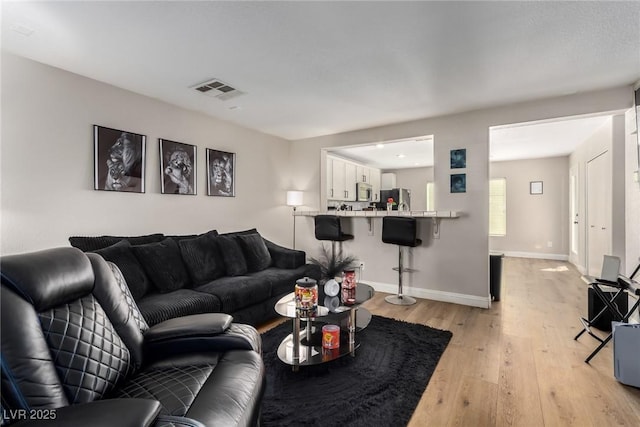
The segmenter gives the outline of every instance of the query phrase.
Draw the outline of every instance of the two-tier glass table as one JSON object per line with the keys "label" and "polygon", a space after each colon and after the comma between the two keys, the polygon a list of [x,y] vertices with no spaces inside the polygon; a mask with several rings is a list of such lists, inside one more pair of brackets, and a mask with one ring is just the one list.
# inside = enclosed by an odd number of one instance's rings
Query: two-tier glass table
{"label": "two-tier glass table", "polygon": [[[292,333],[285,337],[278,348],[278,356],[280,360],[292,366],[294,371],[298,370],[299,366],[315,365],[328,362],[349,354],[355,357],[355,351],[360,345],[357,333],[366,327],[371,319],[371,313],[360,305],[372,298],[375,292],[371,286],[363,283],[358,283],[356,289],[356,298],[353,304],[342,303],[341,293],[333,297],[325,295],[323,287],[318,288],[318,306],[314,313],[306,314],[302,317],[296,308],[294,291],[284,296],[275,305],[276,312],[282,316],[292,319],[293,327]],[[323,324],[335,324],[340,326],[340,347],[333,349],[326,349],[322,347],[322,328]],[[305,329],[301,331],[301,321],[306,323]]]}

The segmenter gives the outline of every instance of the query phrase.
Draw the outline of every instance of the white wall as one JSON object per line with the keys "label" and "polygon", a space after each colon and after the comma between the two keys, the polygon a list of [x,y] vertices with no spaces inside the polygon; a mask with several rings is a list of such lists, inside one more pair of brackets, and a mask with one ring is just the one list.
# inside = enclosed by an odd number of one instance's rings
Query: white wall
{"label": "white wall", "polygon": [[[438,210],[461,210],[465,215],[459,219],[442,220],[440,240],[430,239],[430,220],[420,220],[421,234],[425,244],[412,250],[411,266],[421,270],[406,277],[408,294],[481,306],[489,306],[488,267],[488,186],[489,172],[488,149],[489,127],[493,126],[630,108],[631,102],[631,86],[536,101],[442,117],[421,120],[298,141],[292,147],[291,172],[300,189],[305,191],[307,209],[320,209],[320,148],[357,144],[380,140],[391,140],[429,134],[434,136],[434,173]],[[345,243],[345,250],[361,258],[366,264],[365,279],[387,285],[392,289],[397,282],[397,274],[390,269],[397,263],[397,248],[380,242],[380,220],[374,220],[374,236],[368,236],[367,219],[353,219],[355,240]],[[467,148],[467,192],[462,194],[449,194],[449,149]],[[320,243],[314,239],[312,218],[301,218],[298,222],[297,246],[312,254],[316,253]]]}
{"label": "white wall", "polygon": [[[506,178],[506,213],[507,223],[505,236],[489,237],[490,250],[503,252],[508,256],[517,256],[568,260],[569,248],[569,160],[568,156],[548,158],[498,162],[491,162],[490,167],[491,178]],[[531,195],[529,186],[531,181],[543,181],[543,195]]]}
{"label": "white wall", "polygon": [[[8,54],[2,55],[1,205],[1,252],[5,254],[68,245],[68,236],[111,234],[129,235],[162,232],[170,234],[198,233],[215,228],[226,231],[255,227],[266,237],[283,244],[291,243],[291,209],[285,206],[285,192],[289,186],[287,170],[290,142],[246,129],[83,77]],[[147,135],[146,194],[93,191],[93,124],[131,131]],[[160,195],[158,137],[197,145],[197,196]],[[205,147],[236,152],[236,198],[206,196]]]}

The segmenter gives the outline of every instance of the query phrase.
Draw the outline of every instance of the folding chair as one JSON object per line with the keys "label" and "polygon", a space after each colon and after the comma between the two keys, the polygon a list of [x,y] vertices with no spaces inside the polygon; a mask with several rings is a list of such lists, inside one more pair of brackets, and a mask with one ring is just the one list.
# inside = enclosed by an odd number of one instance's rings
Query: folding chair
{"label": "folding chair", "polygon": [[[586,364],[612,339],[612,332],[604,340],[593,333],[591,328],[604,313],[608,312],[612,313],[614,319],[619,319],[620,322],[627,323],[630,317],[640,304],[640,298],[626,313],[622,313],[615,302],[619,295],[625,292],[630,292],[636,295],[640,295],[640,285],[633,280],[640,269],[640,263],[636,268],[630,277],[627,278],[618,274],[620,262],[618,257],[605,256],[603,264],[602,277],[592,281],[589,285],[600,299],[605,305],[599,313],[591,319],[581,318],[580,320],[583,326],[583,330],[576,335],[574,340],[576,340],[586,332],[592,337],[601,343],[586,359]],[[618,290],[609,298],[602,287],[604,286],[617,289]],[[612,279],[614,270],[616,273],[615,281]]]}

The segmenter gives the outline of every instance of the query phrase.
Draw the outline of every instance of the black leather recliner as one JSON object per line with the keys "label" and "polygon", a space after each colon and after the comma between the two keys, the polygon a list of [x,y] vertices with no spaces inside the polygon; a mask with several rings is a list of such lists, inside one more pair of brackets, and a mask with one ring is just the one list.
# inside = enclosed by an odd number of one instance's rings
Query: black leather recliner
{"label": "black leather recliner", "polygon": [[223,314],[203,314],[172,319],[149,328],[140,313],[117,267],[95,254],[85,254],[74,248],[58,248],[28,254],[5,256],[0,259],[1,277],[1,363],[2,425],[14,425],[109,426],[249,426],[259,424],[260,405],[265,386],[264,366],[262,361],[260,336],[253,327],[233,323],[230,316]]}

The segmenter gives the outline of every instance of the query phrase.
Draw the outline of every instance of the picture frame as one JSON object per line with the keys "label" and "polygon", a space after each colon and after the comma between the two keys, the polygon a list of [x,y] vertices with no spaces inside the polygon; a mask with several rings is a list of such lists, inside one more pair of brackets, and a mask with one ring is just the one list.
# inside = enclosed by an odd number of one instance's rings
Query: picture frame
{"label": "picture frame", "polygon": [[533,195],[542,195],[543,193],[543,181],[531,181],[530,184],[530,194]]}
{"label": "picture frame", "polygon": [[145,193],[146,142],[146,136],[129,131],[110,128],[98,125],[93,125],[94,145],[94,190],[139,193]]}
{"label": "picture frame", "polygon": [[161,194],[172,194],[197,195],[197,146],[164,139],[159,139],[160,159],[160,170]]}
{"label": "picture frame", "polygon": [[235,183],[236,153],[206,148],[207,179],[207,195],[212,196],[235,197],[236,193]]}
{"label": "picture frame", "polygon": [[450,169],[466,168],[466,149],[454,149],[450,151]]}
{"label": "picture frame", "polygon": [[466,174],[450,174],[450,193],[466,193]]}

